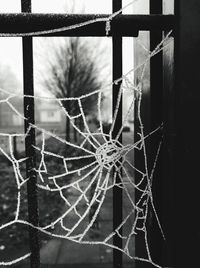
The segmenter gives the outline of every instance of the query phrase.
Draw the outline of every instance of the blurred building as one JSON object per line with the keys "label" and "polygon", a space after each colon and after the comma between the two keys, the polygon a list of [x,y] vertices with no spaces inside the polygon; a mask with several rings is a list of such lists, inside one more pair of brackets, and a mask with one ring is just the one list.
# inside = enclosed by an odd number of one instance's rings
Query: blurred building
{"label": "blurred building", "polygon": [[[35,118],[36,126],[52,132],[56,132],[60,133],[65,131],[65,116],[58,104],[54,101],[50,101],[37,99],[35,101]],[[23,98],[13,98],[9,99],[9,103],[5,102],[0,103],[0,133],[23,133],[24,129],[23,108]],[[6,94],[0,93],[0,100],[4,100],[7,98]]]}

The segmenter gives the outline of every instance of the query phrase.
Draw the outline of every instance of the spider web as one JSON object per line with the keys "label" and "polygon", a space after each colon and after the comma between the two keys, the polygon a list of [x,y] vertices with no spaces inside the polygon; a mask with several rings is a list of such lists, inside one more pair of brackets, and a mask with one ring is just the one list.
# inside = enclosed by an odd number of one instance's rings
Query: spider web
{"label": "spider web", "polygon": [[[40,133],[40,142],[34,146],[39,160],[35,169],[38,179],[37,186],[39,191],[58,194],[64,205],[62,212],[57,218],[44,225],[34,226],[20,215],[20,210],[22,199],[21,190],[29,179],[23,173],[21,166],[27,158],[18,159],[14,154],[13,141],[14,137],[25,139],[29,133],[30,129],[24,134],[16,134],[0,133],[0,137],[6,137],[8,141],[8,152],[1,144],[0,151],[12,165],[17,189],[17,203],[14,219],[1,225],[0,231],[5,230],[16,223],[32,227],[49,236],[64,239],[82,244],[103,245],[121,251],[126,255],[131,258],[150,263],[155,267],[162,267],[152,260],[147,234],[147,217],[150,206],[152,208],[162,235],[165,238],[154,204],[152,192],[152,182],[162,143],[161,137],[156,153],[152,170],[148,170],[148,159],[146,151],[146,141],[157,132],[162,131],[162,124],[145,136],[141,108],[143,90],[142,83],[147,65],[152,57],[163,50],[170,42],[170,31],[162,41],[153,51],[149,51],[138,38],[138,44],[147,51],[147,57],[144,62],[135,67],[111,84],[116,84],[121,83],[111,127],[108,133],[104,131],[102,113],[102,96],[106,91],[110,91],[111,85],[78,97],[62,98],[52,98],[32,96],[20,96],[20,94],[10,93],[3,89],[0,90],[6,98],[0,100],[0,104],[8,105],[15,115],[23,120],[27,120],[11,101],[14,99],[23,97],[39,99],[43,102],[55,101],[64,115],[69,118],[71,126],[79,135],[80,143],[70,142],[36,124],[29,125]],[[106,200],[115,186],[121,188],[129,203],[129,210],[120,225],[114,230],[95,240],[90,235],[94,225],[97,221]],[[130,115],[136,107],[140,130],[133,143],[124,145],[119,139]],[[84,100],[92,96],[96,96],[98,100],[96,109],[99,123],[97,129],[93,130],[88,122],[83,106]],[[115,138],[113,138],[113,131],[119,110],[121,97],[126,92],[131,92],[132,99],[127,111],[123,118],[123,123]],[[130,245],[138,232],[143,232],[147,258],[137,257],[130,249]],[[48,149],[46,145],[49,139],[52,139],[75,154],[67,155],[61,152],[57,153]],[[138,150],[143,153],[144,169],[140,169],[131,162],[128,156],[129,153]],[[75,103],[79,110],[76,115],[71,115],[63,106],[63,101],[69,101]],[[106,22],[105,31],[109,35],[110,27],[110,21],[123,10],[119,10],[106,19],[101,19]],[[50,170],[51,163],[50,158],[62,164],[62,168],[55,173]],[[30,252],[9,262],[0,262],[0,265],[11,265],[29,257]],[[113,236],[119,236],[123,241],[123,247],[120,248],[113,244]],[[131,219],[132,225],[128,233],[121,235],[121,229],[125,227]],[[133,82],[132,75],[141,69],[141,75],[137,83]],[[82,24],[70,26],[66,30],[78,27],[83,27],[98,20]],[[140,179],[136,184],[133,176],[136,172]],[[82,121],[83,129],[76,124],[76,119]],[[140,193],[140,198],[135,202],[135,192]],[[41,34],[41,32],[23,34],[23,36]],[[76,192],[74,198],[70,199],[70,191]],[[74,221],[70,224],[69,219],[73,216]],[[120,179],[120,183],[116,183],[117,175]],[[82,166],[76,166],[79,162],[83,162]],[[59,32],[64,28],[52,30]],[[90,218],[88,223],[89,214]]]}

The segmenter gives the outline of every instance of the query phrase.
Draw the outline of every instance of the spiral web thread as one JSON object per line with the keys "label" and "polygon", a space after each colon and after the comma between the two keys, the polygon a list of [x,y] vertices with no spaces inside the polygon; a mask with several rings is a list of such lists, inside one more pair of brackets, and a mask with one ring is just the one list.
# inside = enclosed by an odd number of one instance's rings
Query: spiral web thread
{"label": "spiral web thread", "polygon": [[[12,112],[24,120],[27,120],[24,116],[12,103],[12,99],[23,97],[38,99],[44,102],[51,100],[57,102],[63,114],[70,119],[70,124],[79,134],[81,138],[81,144],[69,142],[57,135],[39,127],[36,123],[30,126],[40,132],[42,141],[40,146],[36,144],[35,149],[40,156],[39,164],[36,168],[38,180],[37,186],[39,191],[56,192],[59,194],[65,205],[61,215],[49,224],[37,227],[32,225],[27,221],[20,218],[21,194],[21,190],[28,180],[21,171],[20,165],[26,161],[26,158],[16,159],[13,149],[13,140],[15,136],[25,138],[29,133],[30,129],[24,134],[16,134],[0,133],[0,137],[7,137],[9,142],[9,153],[0,144],[0,151],[8,160],[12,165],[18,193],[17,200],[16,210],[14,219],[0,226],[0,231],[4,231],[12,225],[18,223],[24,225],[30,226],[51,237],[61,238],[81,244],[104,245],[111,248],[116,248],[132,259],[150,263],[155,267],[162,268],[152,260],[147,234],[147,215],[150,207],[152,208],[162,235],[164,240],[165,237],[154,206],[153,196],[151,190],[153,177],[162,143],[161,139],[156,153],[152,170],[148,170],[148,159],[146,151],[146,141],[157,132],[162,130],[162,124],[146,135],[144,133],[143,121],[140,108],[143,94],[142,83],[146,67],[152,57],[163,50],[170,42],[170,37],[171,32],[169,32],[162,41],[153,51],[150,51],[138,40],[139,45],[149,53],[146,59],[141,65],[135,67],[115,81],[112,82],[116,84],[122,82],[118,95],[118,99],[111,127],[109,133],[104,133],[102,114],[102,96],[104,92],[110,90],[111,85],[96,91],[78,97],[64,98],[51,98],[35,96],[23,96],[0,89],[6,98],[0,100],[0,105],[4,103],[9,106]],[[97,219],[108,193],[111,192],[114,186],[123,189],[124,194],[130,204],[130,208],[128,213],[118,227],[101,240],[90,239],[89,234],[90,230]],[[138,107],[137,115],[140,127],[139,139],[132,144],[123,145],[119,140],[121,134],[130,114],[132,112],[136,104]],[[83,107],[83,100],[95,94],[98,98],[97,111],[99,122],[98,130],[92,131],[86,117]],[[115,125],[121,97],[125,91],[132,92],[132,101],[126,114],[123,118],[123,123],[115,139],[112,134]],[[71,149],[80,151],[80,155],[67,157],[44,149],[48,138],[52,138]],[[133,238],[139,232],[144,233],[146,252],[147,257],[142,258],[134,255],[129,246]],[[53,175],[48,174],[48,167],[45,157],[50,156],[63,162],[63,169],[59,174]],[[128,158],[128,153],[135,150],[140,150],[143,154],[144,164],[145,170],[138,169]],[[72,116],[63,106],[63,101],[75,101],[79,108],[79,113]],[[29,257],[30,252],[19,258],[10,261],[0,262],[0,265],[11,265]],[[129,233],[121,235],[119,230],[124,227],[131,218],[132,226]],[[123,241],[123,247],[119,248],[112,243],[113,236],[120,236]],[[94,205],[96,208],[88,225],[81,225]],[[67,226],[67,219],[72,212],[76,215],[77,219],[73,226]],[[72,162],[83,160],[91,160],[80,168],[73,168]],[[71,201],[66,193],[70,189],[75,190],[78,194],[75,200]],[[142,70],[140,78],[135,85],[132,79],[132,74],[139,70]],[[120,10],[112,15],[106,22],[105,32],[109,33],[109,22],[123,10]],[[84,125],[84,132],[74,123],[77,118],[81,119]],[[136,184],[132,175],[135,172],[141,176],[140,181]],[[85,209],[81,214],[78,208],[81,202],[85,204]],[[133,193],[137,191],[140,193],[140,199],[136,202]],[[89,22],[85,24],[75,25],[69,28],[83,27],[94,22]],[[89,199],[89,193],[93,186],[93,196]],[[121,183],[116,183],[116,176],[120,176]],[[25,35],[36,35],[41,33],[34,33],[22,34]],[[58,32],[64,28],[51,30]],[[145,183],[145,187],[140,186]]]}

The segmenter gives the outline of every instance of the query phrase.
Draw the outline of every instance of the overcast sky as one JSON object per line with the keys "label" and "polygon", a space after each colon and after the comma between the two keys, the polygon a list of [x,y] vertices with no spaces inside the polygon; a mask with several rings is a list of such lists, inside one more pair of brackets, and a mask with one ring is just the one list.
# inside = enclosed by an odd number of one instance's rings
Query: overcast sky
{"label": "overcast sky", "polygon": [[[63,12],[63,6],[67,3],[71,4],[72,0],[32,0],[32,11],[35,12]],[[76,6],[80,6],[84,5],[88,13],[111,13],[112,5],[112,0],[74,0]],[[1,0],[0,3],[0,12],[20,12],[21,4],[21,0]],[[127,8],[125,12],[130,12],[130,10],[132,14],[134,8],[136,13],[144,11],[144,6],[148,4],[148,0],[138,0],[131,6],[133,7]],[[122,0],[123,6],[124,6],[128,4],[129,3],[133,2],[133,0]]]}

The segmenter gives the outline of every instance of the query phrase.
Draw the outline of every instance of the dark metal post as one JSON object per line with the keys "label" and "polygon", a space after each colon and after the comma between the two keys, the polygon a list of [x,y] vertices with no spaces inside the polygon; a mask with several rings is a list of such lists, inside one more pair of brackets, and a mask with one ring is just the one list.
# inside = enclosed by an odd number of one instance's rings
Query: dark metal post
{"label": "dark metal post", "polygon": [[[161,51],[156,55],[151,58],[150,63],[150,117],[150,129],[151,131],[157,128],[163,121],[163,52]],[[147,222],[148,238],[151,256],[153,260],[157,263],[161,263],[162,256],[162,252],[163,238],[156,219],[151,206],[149,208],[149,213]],[[162,222],[161,216],[162,214],[162,166],[161,153],[160,153],[155,171],[154,172],[152,190],[154,201],[155,208],[161,222]],[[162,135],[162,132],[157,132],[152,136],[147,145],[148,147],[147,151],[148,155],[148,163],[149,175],[153,167],[155,158]],[[162,40],[163,38],[163,31],[150,31],[150,51],[153,51]],[[162,14],[162,4],[163,6],[162,0],[150,0],[150,14]]]}
{"label": "dark metal post", "polygon": [[200,104],[200,93],[199,89],[200,79],[199,70],[198,66],[200,57],[200,52],[199,48],[200,42],[200,2],[197,0],[175,0],[175,15],[180,17],[179,26],[175,34],[175,64],[174,69],[176,77],[175,80],[175,104],[174,143],[173,154],[174,152],[174,163],[171,181],[174,189],[174,205],[171,214],[170,222],[173,227],[173,232],[171,236],[174,254],[174,267],[178,268],[193,267],[200,267],[200,262],[199,253],[200,235],[199,228],[200,224],[199,195],[200,184],[199,175],[199,166],[200,130],[199,126]]}
{"label": "dark metal post", "polygon": [[[25,122],[25,134],[29,130],[28,134],[25,140],[25,145],[26,157],[28,157],[26,164],[26,174],[29,179],[27,183],[28,202],[28,206],[29,222],[35,226],[38,226],[39,219],[38,214],[37,185],[36,187],[37,180],[35,168],[36,164],[36,156],[34,148],[35,142],[35,128],[30,128],[31,124],[35,124],[34,113],[34,98],[27,97],[25,95],[34,96],[33,77],[33,52],[32,37],[23,37],[23,63],[24,85],[24,114],[27,119]],[[31,268],[36,268],[40,267],[40,251],[38,235],[38,231],[35,229],[30,227],[29,230],[31,257],[30,255]],[[31,0],[21,0],[22,12],[31,12]]]}
{"label": "dark metal post", "polygon": [[[112,37],[113,53],[113,81],[114,81],[122,76],[122,37],[116,34]],[[118,187],[114,187],[113,190],[113,229],[115,230],[122,222],[123,214],[122,216],[123,206],[122,202],[123,196],[122,189]],[[113,130],[113,138],[115,138],[122,125],[122,97],[120,103],[118,114],[117,113],[116,123]],[[113,268],[122,268],[122,252],[121,252],[113,248]],[[121,84],[121,82],[117,84],[113,84],[113,114],[114,114],[116,107]],[[121,9],[122,7],[122,0],[113,0],[113,13]],[[118,247],[122,249],[122,240],[117,234],[113,238],[113,244]],[[121,177],[117,176],[116,183],[121,183],[120,178]],[[119,138],[120,142],[122,142],[122,134]],[[120,228],[120,234],[122,234],[122,230]]]}
{"label": "dark metal post", "polygon": [[[140,112],[144,126],[145,135],[158,127],[163,121],[162,111],[163,91],[163,61],[162,52],[150,58],[150,89],[146,92],[143,93]],[[162,252],[162,236],[155,216],[150,203],[149,202],[148,215],[146,224],[147,232],[148,246],[150,250],[150,254],[153,261],[160,264]],[[145,141],[146,147],[148,171],[150,177],[151,173],[161,137],[161,133],[155,133],[149,139]],[[153,196],[157,213],[160,217],[160,212],[162,199],[161,188],[161,169],[160,156],[153,177]],[[135,253],[137,257],[147,256],[147,251],[144,240],[145,240],[144,234],[138,232],[135,239]],[[152,29],[150,32],[150,51],[153,51],[162,40],[162,31],[156,31]],[[150,14],[162,14],[162,0],[150,0]],[[143,151],[135,150],[135,164],[138,169],[143,170],[145,169]],[[136,100],[135,109],[135,122],[134,126],[135,130],[135,142],[138,138],[137,133],[141,131],[138,115],[138,104]],[[150,267],[153,265],[147,263],[145,264],[136,260],[135,264],[137,268]],[[141,179],[141,177],[135,172],[135,179],[136,185]],[[135,194],[136,203],[140,198],[141,194],[136,191]],[[145,75],[148,80],[148,71]],[[139,54],[139,51],[135,51]],[[136,74],[136,80],[137,78],[137,72]]]}
{"label": "dark metal post", "polygon": [[17,136],[13,136],[13,152],[15,159],[18,159],[18,155],[17,146]]}
{"label": "dark metal post", "polygon": [[[150,65],[150,84],[151,106],[151,121],[152,129],[154,129],[158,127],[158,126],[162,121],[162,111],[163,81],[163,57],[162,50],[161,52],[151,58]],[[162,31],[150,31],[150,51],[153,51],[156,47],[162,40],[163,39],[163,35]],[[162,0],[150,0],[150,14],[162,14]]]}

